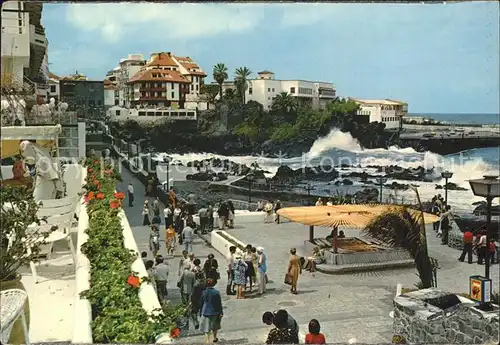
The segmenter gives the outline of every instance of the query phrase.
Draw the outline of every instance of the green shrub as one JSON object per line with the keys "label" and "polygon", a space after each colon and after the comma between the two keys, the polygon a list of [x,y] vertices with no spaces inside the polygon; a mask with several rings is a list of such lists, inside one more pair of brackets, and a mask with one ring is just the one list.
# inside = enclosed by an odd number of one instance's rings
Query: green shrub
{"label": "green shrub", "polygon": [[154,343],[156,337],[162,333],[169,332],[174,328],[179,317],[184,311],[183,307],[166,305],[163,311],[150,315],[143,309],[139,296],[139,289],[141,282],[136,276],[137,272],[131,272],[131,265],[137,258],[135,254],[124,246],[123,230],[119,215],[124,194],[115,192],[115,181],[121,177],[115,170],[94,158],[86,158],[85,163],[88,172],[85,196],[89,218],[88,240],[82,247],[82,251],[90,261],[90,289],[82,293],[82,297],[87,298],[92,306],[92,330],[94,343]]}

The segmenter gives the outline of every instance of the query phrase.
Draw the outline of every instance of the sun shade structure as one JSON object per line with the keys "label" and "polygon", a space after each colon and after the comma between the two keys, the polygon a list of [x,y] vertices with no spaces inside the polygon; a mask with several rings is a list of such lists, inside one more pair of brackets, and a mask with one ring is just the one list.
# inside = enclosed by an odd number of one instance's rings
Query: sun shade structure
{"label": "sun shade structure", "polygon": [[[377,216],[392,209],[402,208],[398,205],[335,205],[331,206],[315,206],[282,208],[277,212],[281,217],[289,219],[290,221],[312,226],[335,227],[346,227],[363,228],[373,219]],[[424,212],[424,219],[426,224],[434,223],[441,219],[437,216]],[[419,215],[420,211],[408,208],[409,213],[414,217]]]}

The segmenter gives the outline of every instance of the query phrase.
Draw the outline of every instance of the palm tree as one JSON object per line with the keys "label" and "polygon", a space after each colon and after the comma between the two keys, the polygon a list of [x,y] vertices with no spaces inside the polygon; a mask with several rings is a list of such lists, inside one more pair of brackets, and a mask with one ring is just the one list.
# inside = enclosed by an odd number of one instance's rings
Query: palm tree
{"label": "palm tree", "polygon": [[248,87],[248,80],[252,72],[249,68],[242,66],[244,67],[237,68],[234,73],[234,80],[238,93],[240,95],[243,105],[245,102],[245,93]]}
{"label": "palm tree", "polygon": [[233,101],[235,98],[235,90],[230,88],[228,89],[226,89],[224,93],[224,98],[226,98],[228,100]]}
{"label": "palm tree", "polygon": [[228,70],[225,64],[223,63],[217,63],[217,64],[213,66],[213,77],[215,81],[219,84],[219,91],[220,99],[222,99],[223,93],[222,86],[224,82],[224,81],[228,79]]}
{"label": "palm tree", "polygon": [[425,226],[423,222],[423,215],[420,213],[413,216],[409,213],[406,207],[396,207],[378,216],[371,221],[364,230],[366,231],[368,235],[392,246],[406,249],[414,260],[419,277],[421,281],[421,288],[430,288],[433,284],[433,265],[428,255],[425,234]]}
{"label": "palm tree", "polygon": [[282,92],[279,94],[274,98],[272,106],[273,110],[279,110],[287,113],[291,111],[296,110],[297,106],[296,100],[288,93],[286,92]]}

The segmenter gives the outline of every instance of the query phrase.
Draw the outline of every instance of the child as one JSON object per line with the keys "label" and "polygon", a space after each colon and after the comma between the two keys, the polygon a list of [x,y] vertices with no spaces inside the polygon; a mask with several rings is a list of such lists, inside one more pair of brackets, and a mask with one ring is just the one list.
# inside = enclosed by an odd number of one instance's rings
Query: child
{"label": "child", "polygon": [[309,334],[306,335],[305,339],[305,343],[308,344],[325,344],[326,342],[324,335],[320,332],[320,325],[318,320],[314,319],[312,319],[309,323]]}

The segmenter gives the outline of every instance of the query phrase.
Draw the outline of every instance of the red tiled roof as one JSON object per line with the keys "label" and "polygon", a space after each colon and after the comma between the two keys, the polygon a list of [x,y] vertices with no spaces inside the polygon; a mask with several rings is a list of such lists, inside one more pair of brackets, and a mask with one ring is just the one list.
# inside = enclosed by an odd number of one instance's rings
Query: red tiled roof
{"label": "red tiled roof", "polygon": [[165,53],[161,52],[163,53],[158,53],[158,54],[151,62],[147,63],[146,67],[147,66],[177,66],[177,65],[171,57],[170,53]]}
{"label": "red tiled roof", "polygon": [[[165,70],[155,68],[153,69],[145,69],[138,72],[131,78],[129,79],[127,83],[143,82],[148,81],[168,82],[183,83],[188,83],[186,84],[192,83],[188,79],[183,76],[177,71]],[[153,77],[153,73],[160,76]]]}

